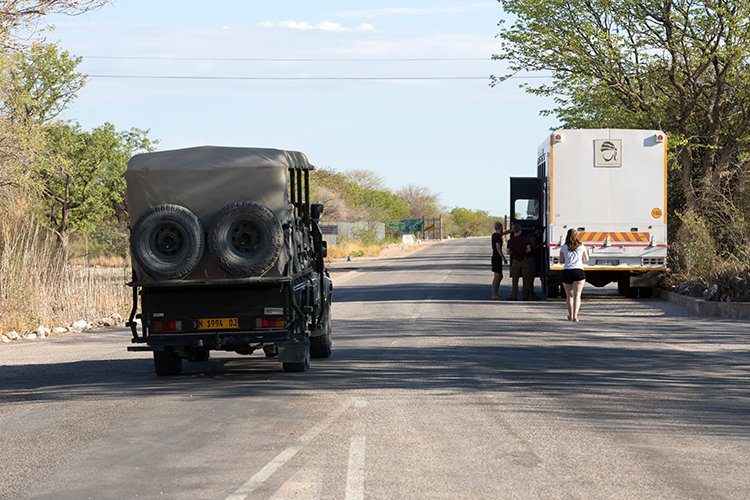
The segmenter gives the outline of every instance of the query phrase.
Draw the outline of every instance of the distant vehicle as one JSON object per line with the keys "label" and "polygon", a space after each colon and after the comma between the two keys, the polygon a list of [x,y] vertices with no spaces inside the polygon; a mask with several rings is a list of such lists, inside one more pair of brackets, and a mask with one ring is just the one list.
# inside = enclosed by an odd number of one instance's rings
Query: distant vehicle
{"label": "distant vehicle", "polygon": [[[328,358],[331,354],[331,305],[332,283],[324,262],[326,247],[318,223],[324,206],[310,203],[310,173],[314,168],[302,153],[271,149],[212,147],[208,146],[135,155],[130,161],[125,175],[131,232],[133,306],[128,324],[132,331],[134,345],[127,349],[153,351],[156,375],[176,375],[182,372],[182,360],[207,361],[211,350],[231,351],[248,355],[261,348],[268,357],[278,356],[285,371],[299,372],[308,370],[310,358]],[[142,321],[140,334],[136,318]]]}
{"label": "distant vehicle", "polygon": [[658,130],[588,129],[584,130],[556,130],[539,146],[537,156],[537,177],[511,179],[511,221],[519,223],[525,232],[530,232],[536,227],[544,227],[546,247],[541,268],[542,286],[548,297],[553,298],[562,294],[562,265],[557,259],[569,228],[575,228],[589,250],[590,260],[585,269],[587,282],[599,288],[616,281],[620,294],[630,297],[650,297],[659,275],[667,270],[667,135]]}

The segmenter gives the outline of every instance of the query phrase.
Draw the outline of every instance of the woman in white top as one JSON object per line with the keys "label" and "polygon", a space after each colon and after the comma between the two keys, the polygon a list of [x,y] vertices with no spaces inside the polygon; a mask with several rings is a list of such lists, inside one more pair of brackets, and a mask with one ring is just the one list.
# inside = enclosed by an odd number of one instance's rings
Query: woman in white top
{"label": "woman in white top", "polygon": [[579,321],[578,314],[580,308],[581,296],[585,283],[584,263],[589,260],[587,249],[581,242],[575,229],[571,228],[567,232],[565,244],[560,249],[559,259],[563,266],[563,283],[566,293],[566,302],[568,313],[568,320]]}

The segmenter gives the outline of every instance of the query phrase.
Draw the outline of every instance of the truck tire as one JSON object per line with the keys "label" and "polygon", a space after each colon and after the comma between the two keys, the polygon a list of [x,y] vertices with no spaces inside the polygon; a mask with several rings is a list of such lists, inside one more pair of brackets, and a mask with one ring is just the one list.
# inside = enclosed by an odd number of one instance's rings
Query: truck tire
{"label": "truck tire", "polygon": [[194,269],[202,257],[204,249],[203,229],[199,220],[189,209],[178,205],[164,204],[153,207],[145,212],[135,224],[131,237],[131,247],[134,258],[147,274],[157,278],[175,279],[184,277]]}
{"label": "truck tire", "polygon": [[237,278],[260,276],[269,270],[278,259],[283,246],[283,231],[277,218],[271,210],[265,206],[254,202],[244,201],[226,205],[219,213],[216,221],[213,225],[209,234],[209,251],[220,267],[226,272]]}
{"label": "truck tire", "polygon": [[304,361],[300,362],[283,362],[282,365],[284,372],[304,372],[308,370],[310,365],[309,364],[309,359],[305,359]]}
{"label": "truck tire", "polygon": [[321,328],[323,331],[323,335],[310,338],[310,354],[311,358],[329,358],[332,353],[332,340],[331,331],[330,312],[328,312],[324,320]]}
{"label": "truck tire", "polygon": [[166,349],[165,351],[154,351],[154,365],[156,376],[172,376],[181,374],[182,370],[182,359],[175,353]]}

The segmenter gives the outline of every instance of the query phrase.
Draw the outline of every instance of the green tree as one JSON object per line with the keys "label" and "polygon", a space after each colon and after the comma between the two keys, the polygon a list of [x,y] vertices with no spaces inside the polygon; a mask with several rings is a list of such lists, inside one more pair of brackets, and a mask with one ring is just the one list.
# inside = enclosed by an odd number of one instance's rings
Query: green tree
{"label": "green tree", "polygon": [[83,58],[71,56],[67,51],[61,51],[56,44],[36,44],[27,52],[12,54],[9,69],[9,89],[4,98],[5,113],[12,122],[44,124],[58,117],[73,99],[77,96],[77,92],[85,85],[86,79],[85,74],[75,71]]}
{"label": "green tree", "polygon": [[43,194],[40,204],[40,211],[65,248],[68,244],[70,235],[74,232],[84,235],[90,234],[103,224],[116,224],[117,216],[124,214],[124,174],[129,158],[136,152],[153,150],[153,142],[148,137],[148,132],[138,129],[118,132],[112,124],[107,123],[88,132],[76,124],[57,123],[47,129],[49,150],[38,160],[34,174]]}
{"label": "green tree", "polygon": [[492,233],[494,220],[486,211],[469,209],[460,207],[456,207],[451,210],[445,220],[444,235],[454,237],[485,236]]}
{"label": "green tree", "polygon": [[557,107],[547,113],[556,115],[565,127],[578,128],[623,127],[664,129],[670,136],[670,211],[684,207],[685,213],[694,212],[706,217],[715,237],[730,243],[723,248],[733,250],[748,246],[748,235],[723,235],[721,231],[739,224],[729,214],[743,214],[736,188],[746,174],[750,155],[750,81],[747,77],[750,58],[750,2],[719,0],[549,0],[500,0],[504,10],[515,19],[510,25],[501,22],[500,51],[494,57],[507,63],[508,73],[494,83],[519,72],[540,71],[550,74],[550,83],[526,87],[531,93],[554,97]]}

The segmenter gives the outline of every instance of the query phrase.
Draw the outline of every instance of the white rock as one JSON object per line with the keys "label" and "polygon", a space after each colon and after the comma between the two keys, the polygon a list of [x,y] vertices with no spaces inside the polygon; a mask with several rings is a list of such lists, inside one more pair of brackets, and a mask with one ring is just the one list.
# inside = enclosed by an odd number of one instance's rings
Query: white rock
{"label": "white rock", "polygon": [[11,340],[17,340],[21,337],[20,336],[16,331],[12,331],[6,334]]}
{"label": "white rock", "polygon": [[3,334],[4,335],[0,335],[0,339],[3,343],[7,343],[11,342],[11,339],[5,335]]}
{"label": "white rock", "polygon": [[42,338],[47,337],[51,334],[51,330],[41,325],[37,328],[36,332],[38,337]]}
{"label": "white rock", "polygon": [[71,332],[72,331],[80,332],[88,328],[88,322],[87,322],[83,320],[79,320],[74,322],[70,325]]}
{"label": "white rock", "polygon": [[69,331],[69,329],[64,327],[57,327],[52,329],[52,333],[55,334],[60,334],[65,333]]}
{"label": "white rock", "polygon": [[36,339],[37,339],[37,334],[34,332],[29,332],[31,333],[27,333],[24,338],[33,340]]}
{"label": "white rock", "polygon": [[111,320],[112,320],[114,324],[120,324],[124,322],[124,321],[121,315],[117,313],[115,313],[111,316]]}

